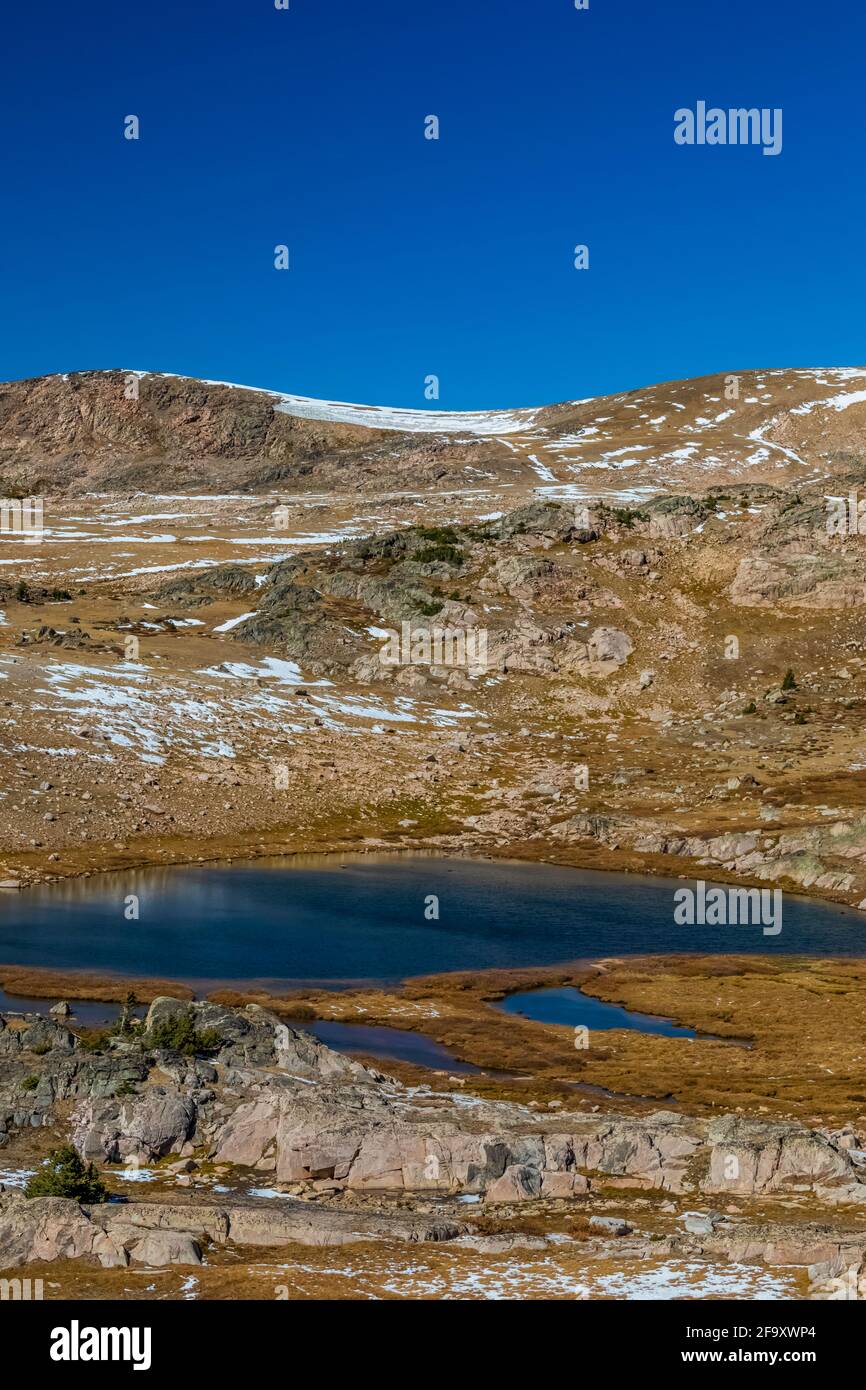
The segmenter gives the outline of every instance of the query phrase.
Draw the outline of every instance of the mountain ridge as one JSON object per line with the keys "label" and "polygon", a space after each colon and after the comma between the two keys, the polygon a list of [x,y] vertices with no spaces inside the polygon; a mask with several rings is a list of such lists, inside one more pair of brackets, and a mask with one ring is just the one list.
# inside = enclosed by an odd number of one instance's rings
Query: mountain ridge
{"label": "mountain ridge", "polygon": [[607,395],[513,410],[455,412],[358,405],[164,373],[116,370],[69,373],[0,384],[0,484],[6,492],[66,492],[225,488],[231,485],[252,493],[287,488],[305,491],[351,487],[362,492],[503,484],[556,496],[633,493],[632,501],[657,491],[701,488],[736,479],[775,483],[835,476],[866,458],[866,367],[756,370],[686,379]]}

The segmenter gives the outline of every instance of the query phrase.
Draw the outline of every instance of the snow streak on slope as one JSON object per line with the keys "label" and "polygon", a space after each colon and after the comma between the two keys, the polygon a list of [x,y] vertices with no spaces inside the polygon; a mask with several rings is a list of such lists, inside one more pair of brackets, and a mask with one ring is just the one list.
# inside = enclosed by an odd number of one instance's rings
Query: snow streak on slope
{"label": "snow streak on slope", "polygon": [[[408,433],[467,434],[486,437],[527,432],[534,428],[538,409],[508,411],[456,412],[417,410],[356,404],[314,399],[221,381],[204,380],[203,384],[253,392],[271,397],[276,401],[275,410],[298,417]],[[177,377],[171,373],[129,372],[136,376]]]}
{"label": "snow streak on slope", "polygon": [[308,398],[280,395],[280,403],[275,409],[295,416],[411,433],[454,433],[488,437],[526,432],[534,427],[537,411],[493,412],[452,412],[412,410],[321,401]]}

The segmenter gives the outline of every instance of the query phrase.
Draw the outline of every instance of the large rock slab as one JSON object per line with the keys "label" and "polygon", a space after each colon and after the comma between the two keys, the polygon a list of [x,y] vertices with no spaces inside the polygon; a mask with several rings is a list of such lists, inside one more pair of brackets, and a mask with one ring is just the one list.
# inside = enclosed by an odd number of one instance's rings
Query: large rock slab
{"label": "large rock slab", "polygon": [[73,1115],[72,1141],[84,1159],[118,1163],[131,1156],[149,1161],[179,1150],[195,1130],[196,1104],[194,1098],[172,1088],[154,1085],[141,1095],[127,1101],[109,1100],[88,1101],[81,1104]]}
{"label": "large rock slab", "polygon": [[110,1233],[92,1222],[86,1212],[77,1202],[63,1198],[28,1199],[19,1191],[2,1191],[0,1195],[0,1269],[9,1269],[35,1261],[53,1261],[59,1259],[92,1258],[105,1267],[125,1266],[128,1257],[121,1243]]}
{"label": "large rock slab", "polygon": [[290,1199],[227,1207],[149,1203],[103,1204],[87,1208],[70,1199],[50,1198],[28,1199],[18,1192],[0,1194],[0,1269],[10,1269],[34,1262],[86,1258],[107,1267],[127,1265],[131,1261],[152,1267],[201,1264],[203,1247],[207,1244],[270,1247],[286,1245],[329,1246],[381,1239],[414,1242],[455,1240],[466,1228],[449,1218],[333,1209]]}
{"label": "large rock slab", "polygon": [[826,1136],[794,1124],[771,1124],[729,1115],[710,1122],[707,1139],[710,1148],[709,1174],[702,1185],[704,1191],[736,1195],[811,1190],[823,1186],[860,1186],[859,1175],[846,1150],[837,1147]]}

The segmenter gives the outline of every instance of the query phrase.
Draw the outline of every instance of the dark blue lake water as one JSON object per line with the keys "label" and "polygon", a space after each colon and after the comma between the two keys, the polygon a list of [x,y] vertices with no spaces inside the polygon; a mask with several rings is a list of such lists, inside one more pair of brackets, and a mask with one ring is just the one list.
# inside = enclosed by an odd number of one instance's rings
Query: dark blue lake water
{"label": "dark blue lake water", "polygon": [[676,1025],[668,1019],[636,1013],[587,995],[572,987],[557,987],[512,994],[496,1006],[507,1013],[516,1014],[538,1022],[582,1026],[595,1030],[626,1029],[665,1036],[693,1038],[697,1036],[694,1030]]}
{"label": "dark blue lake water", "polygon": [[[85,969],[128,976],[160,976],[202,985],[239,980],[275,984],[319,982],[330,985],[366,980],[392,981],[429,972],[541,965],[611,955],[676,952],[743,953],[866,954],[866,920],[858,911],[785,896],[782,932],[765,937],[759,926],[678,926],[673,920],[673,893],[682,881],[510,862],[486,862],[426,856],[359,857],[288,860],[103,875],[0,896],[0,963]],[[139,920],[127,920],[125,905],[130,894],[138,898]],[[438,899],[438,920],[428,919],[432,897]]]}
{"label": "dark blue lake water", "polygon": [[459,1060],[443,1045],[422,1033],[400,1030],[383,1026],[372,1026],[328,1020],[298,1021],[285,1020],[289,1025],[311,1034],[336,1051],[347,1053],[359,1053],[384,1060],[398,1060],[456,1073],[471,1075],[482,1074],[482,1069],[470,1063]]}

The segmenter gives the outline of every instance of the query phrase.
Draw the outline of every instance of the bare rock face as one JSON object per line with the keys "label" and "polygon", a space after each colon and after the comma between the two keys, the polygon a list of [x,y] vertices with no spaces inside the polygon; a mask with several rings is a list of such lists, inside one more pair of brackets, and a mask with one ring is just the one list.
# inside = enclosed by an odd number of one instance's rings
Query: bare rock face
{"label": "bare rock face", "polygon": [[134,1262],[152,1267],[171,1265],[200,1265],[202,1261],[201,1247],[192,1235],[179,1232],[158,1230],[149,1232],[131,1248],[131,1257]]}
{"label": "bare rock face", "polygon": [[[358,1087],[302,1092],[272,1087],[242,1103],[219,1127],[212,1142],[214,1159],[254,1167],[272,1155],[277,1182],[289,1183],[330,1179],[354,1191],[498,1194],[490,1200],[515,1200],[516,1182],[524,1197],[538,1197],[546,1180],[549,1194],[575,1195],[587,1190],[592,1172],[633,1179],[636,1185],[682,1191],[690,1161],[702,1143],[699,1131],[680,1117],[662,1112],[644,1122],[557,1116],[557,1132],[540,1132],[540,1117],[522,1106],[480,1102],[469,1117],[458,1119],[445,1103],[437,1107],[413,1105],[406,1098]],[[568,1120],[574,1128],[559,1133]]]}
{"label": "bare rock face", "polygon": [[221,1128],[218,1135],[214,1155],[216,1162],[252,1167],[259,1163],[274,1141],[277,1124],[277,1107],[272,1096],[268,1095],[239,1106]]}
{"label": "bare rock face", "polygon": [[782,605],[793,608],[838,609],[862,606],[866,599],[866,579],[855,547],[851,553],[842,550],[831,553],[748,555],[741,559],[729,593],[735,605],[751,607]]}
{"label": "bare rock face", "polygon": [[295,1243],[318,1246],[340,1245],[380,1238],[413,1242],[439,1242],[453,1240],[463,1233],[464,1228],[450,1218],[433,1215],[410,1215],[340,1210],[336,1208],[316,1207],[309,1203],[288,1199],[277,1206],[247,1205],[227,1209],[229,1239],[242,1246],[272,1246]]}
{"label": "bare rock face", "polygon": [[528,1165],[514,1165],[507,1167],[503,1175],[489,1186],[486,1195],[487,1202],[515,1202],[538,1197],[542,1191],[542,1178],[539,1170]]}
{"label": "bare rock face", "polygon": [[[540,1194],[542,1198],[558,1200],[585,1195],[589,1189],[589,1181],[584,1175],[571,1171],[555,1172],[543,1171]],[[489,1191],[487,1200],[491,1200]]]}
{"label": "bare rock face", "polygon": [[633,644],[627,634],[619,629],[607,627],[599,627],[593,631],[587,644],[587,651],[589,662],[623,664],[633,652]]}
{"label": "bare rock face", "polygon": [[23,1052],[48,1051],[71,1054],[77,1040],[69,1029],[54,1021],[38,1014],[16,1015],[0,1015],[0,1056],[13,1057]]}
{"label": "bare rock face", "polygon": [[194,1098],[167,1087],[151,1087],[142,1096],[122,1102],[114,1099],[83,1102],[74,1114],[72,1136],[74,1145],[84,1159],[105,1162],[120,1162],[131,1156],[152,1160],[178,1150],[194,1131],[196,1120],[196,1104]]}
{"label": "bare rock face", "polygon": [[710,1123],[707,1142],[711,1145],[709,1174],[702,1186],[706,1192],[745,1194],[806,1190],[827,1186],[861,1187],[866,1199],[866,1184],[859,1184],[858,1171],[845,1150],[838,1148],[825,1136],[796,1125],[773,1125],[732,1116],[725,1116]]}
{"label": "bare rock face", "polygon": [[503,539],[524,536],[551,543],[576,539],[582,542],[591,538],[595,531],[594,523],[598,519],[591,514],[583,515],[580,508],[555,501],[533,501],[509,512],[497,522],[494,528],[497,535]]}
{"label": "bare rock face", "polygon": [[689,496],[672,495],[653,498],[647,505],[649,516],[648,534],[654,538],[668,538],[685,536],[695,529],[708,515],[706,508],[697,500]]}
{"label": "bare rock face", "polygon": [[547,558],[534,555],[524,556],[514,555],[505,557],[496,564],[494,572],[497,583],[510,596],[520,598],[530,598],[550,585],[556,571],[554,563]]}
{"label": "bare rock face", "polygon": [[625,632],[611,627],[599,627],[594,630],[586,643],[576,639],[570,628],[565,626],[546,628],[525,620],[517,626],[489,633],[488,660],[490,668],[504,672],[549,676],[576,674],[603,676],[610,675],[626,662],[633,649],[633,643]]}
{"label": "bare rock face", "polygon": [[541,1196],[575,1196],[587,1191],[596,1180],[679,1193],[701,1186],[703,1191],[740,1194],[811,1189],[838,1201],[866,1202],[866,1187],[856,1163],[827,1137],[794,1124],[784,1126],[725,1117],[707,1126],[667,1111],[639,1118],[557,1115],[556,1130],[542,1130],[543,1119],[520,1106],[480,1102],[469,1120],[456,1121],[452,1111],[412,1105],[391,1093],[370,1095],[361,1087],[300,1094],[272,1089],[243,1103],[219,1126],[214,1138],[214,1158],[254,1167],[270,1155],[278,1182],[291,1183],[328,1179],[352,1191],[478,1193],[493,1201],[512,1201]]}
{"label": "bare rock face", "polygon": [[78,1203],[66,1198],[27,1199],[20,1191],[0,1191],[0,1268],[11,1268],[37,1260],[71,1259],[85,1257],[96,1258],[105,1268],[126,1265],[124,1248],[109,1234],[93,1224]]}
{"label": "bare rock face", "polygon": [[444,1217],[335,1210],[289,1199],[273,1204],[262,1202],[240,1206],[149,1204],[102,1204],[85,1209],[72,1199],[50,1198],[27,1199],[21,1192],[0,1193],[0,1269],[10,1269],[39,1260],[48,1262],[78,1258],[96,1260],[105,1267],[125,1267],[130,1261],[150,1267],[201,1265],[203,1249],[208,1245],[267,1246],[298,1244],[313,1246],[340,1245],[367,1240],[446,1241],[459,1237],[465,1228]]}

